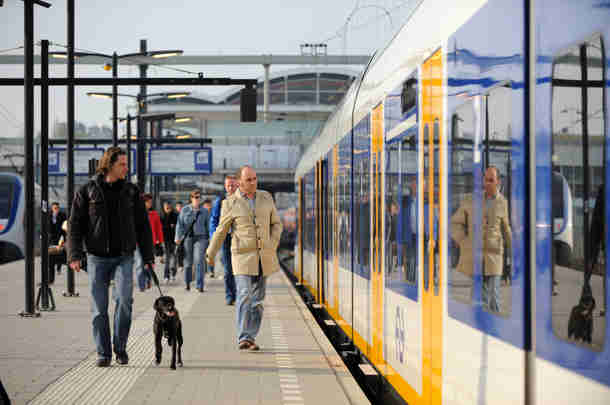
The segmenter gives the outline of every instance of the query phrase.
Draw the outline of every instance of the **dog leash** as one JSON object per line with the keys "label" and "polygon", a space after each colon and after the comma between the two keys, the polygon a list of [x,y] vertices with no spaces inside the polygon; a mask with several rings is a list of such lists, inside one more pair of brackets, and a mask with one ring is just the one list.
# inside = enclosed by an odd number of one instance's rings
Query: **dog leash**
{"label": "dog leash", "polygon": [[157,287],[161,296],[163,296],[163,294],[160,288],[160,285],[159,280],[151,264],[148,267],[148,271],[149,271],[154,283]]}

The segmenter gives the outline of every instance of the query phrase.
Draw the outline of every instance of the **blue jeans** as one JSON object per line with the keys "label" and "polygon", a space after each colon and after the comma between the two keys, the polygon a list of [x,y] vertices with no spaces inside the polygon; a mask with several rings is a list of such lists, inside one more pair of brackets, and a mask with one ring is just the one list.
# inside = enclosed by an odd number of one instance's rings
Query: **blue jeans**
{"label": "blue jeans", "polygon": [[266,277],[261,275],[257,276],[241,275],[235,275],[235,279],[237,288],[237,321],[238,343],[247,340],[254,342],[261,326],[264,309],[263,305],[266,289]]}
{"label": "blue jeans", "polygon": [[501,275],[491,275],[489,276],[483,276],[482,291],[482,295],[481,295],[483,306],[487,306],[490,311],[495,312],[500,312],[500,283]]}
{"label": "blue jeans", "polygon": [[176,273],[176,266],[175,245],[172,243],[167,241],[165,242],[164,257],[165,264],[164,267],[164,279],[170,279],[170,277],[175,277]]}
{"label": "blue jeans", "polygon": [[193,277],[192,273],[194,265],[196,274],[196,287],[203,289],[205,284],[205,274],[207,270],[207,264],[205,261],[205,251],[208,245],[208,239],[201,236],[187,237],[183,242],[185,250],[184,265],[185,283],[189,287]]}
{"label": "blue jeans", "polygon": [[236,297],[236,291],[235,280],[232,268],[232,264],[230,248],[230,241],[228,246],[226,242],[221,249],[221,261],[225,269],[224,277],[225,291],[225,298],[227,303],[235,301]]}
{"label": "blue jeans", "polygon": [[134,258],[137,280],[139,289],[142,290],[146,289],[147,285],[150,280],[149,273],[144,269],[143,260],[140,252],[137,246],[134,253]]}
{"label": "blue jeans", "polygon": [[89,280],[89,286],[91,297],[91,303],[93,335],[96,346],[98,357],[102,358],[112,358],[108,310],[110,281],[114,279],[115,283],[113,287],[113,297],[115,301],[113,347],[115,353],[125,352],[131,323],[133,299],[133,255],[108,258],[88,255],[87,267]]}

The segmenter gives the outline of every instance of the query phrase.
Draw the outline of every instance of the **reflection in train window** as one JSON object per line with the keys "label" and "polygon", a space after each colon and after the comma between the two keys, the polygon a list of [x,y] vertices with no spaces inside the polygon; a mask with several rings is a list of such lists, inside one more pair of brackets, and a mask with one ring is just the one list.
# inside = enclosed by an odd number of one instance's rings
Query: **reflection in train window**
{"label": "reflection in train window", "polygon": [[398,288],[405,283],[412,285],[417,285],[417,201],[416,197],[417,187],[417,153],[414,136],[410,136],[386,146],[386,241],[386,252],[389,252],[386,259],[386,278],[391,288]]}
{"label": "reflection in train window", "polygon": [[582,344],[593,350],[602,350],[606,326],[605,278],[606,272],[604,192],[605,176],[605,118],[604,69],[602,63],[605,59],[602,38],[598,34],[590,40],[567,49],[554,58],[552,84],[552,178],[550,186],[552,198],[552,242],[551,247],[552,269],[552,324],[554,332],[558,337]]}
{"label": "reflection in train window", "polygon": [[450,179],[450,191],[449,212],[451,219],[451,241],[449,245],[450,259],[450,290],[452,299],[466,303],[471,303],[474,268],[473,257],[473,238],[474,222],[472,216],[472,198],[474,179],[473,173],[474,157],[473,148],[475,132],[475,116],[472,103],[469,101],[456,109],[452,117],[451,151],[450,162],[451,166]]}
{"label": "reflection in train window", "polygon": [[511,212],[511,141],[512,137],[511,128],[512,110],[511,106],[512,90],[510,83],[495,86],[484,98],[485,117],[482,144],[482,154],[484,159],[483,188],[481,206],[483,210],[483,215],[480,244],[474,244],[482,249],[482,260],[481,267],[483,276],[481,294],[483,309],[499,315],[509,316],[512,308],[512,276],[513,272]]}

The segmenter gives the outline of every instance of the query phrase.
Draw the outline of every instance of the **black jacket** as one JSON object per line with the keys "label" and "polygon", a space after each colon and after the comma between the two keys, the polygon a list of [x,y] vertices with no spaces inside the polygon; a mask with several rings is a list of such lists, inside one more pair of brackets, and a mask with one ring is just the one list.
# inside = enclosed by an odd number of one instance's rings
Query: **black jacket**
{"label": "black jacket", "polygon": [[55,225],[52,219],[54,214],[50,213],[48,217],[49,227],[48,226],[49,244],[52,245],[57,245],[62,235],[63,235],[65,239],[65,233],[62,229],[63,222],[67,219],[65,214],[60,211],[57,216]]}
{"label": "black jacket", "polygon": [[131,255],[138,244],[144,263],[154,263],[152,237],[152,233],[144,203],[136,186],[128,182],[123,181],[121,186],[118,212],[109,213],[104,198],[103,183],[103,176],[98,175],[85,185],[74,195],[68,229],[68,262],[79,260],[84,257],[83,242],[89,254],[103,256],[107,256],[110,250],[109,229],[109,215],[118,215],[123,226],[122,231],[113,237],[120,237],[121,255]]}
{"label": "black jacket", "polygon": [[178,216],[177,211],[176,213],[173,209],[169,214],[164,211],[161,216],[162,229],[164,237],[165,243],[166,245],[170,245],[174,244],[175,233]]}

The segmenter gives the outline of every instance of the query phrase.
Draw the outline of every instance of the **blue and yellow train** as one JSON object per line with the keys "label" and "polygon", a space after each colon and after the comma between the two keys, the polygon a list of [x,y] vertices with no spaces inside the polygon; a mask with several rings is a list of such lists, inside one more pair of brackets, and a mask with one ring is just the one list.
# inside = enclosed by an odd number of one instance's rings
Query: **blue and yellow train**
{"label": "blue and yellow train", "polygon": [[[609,82],[610,0],[461,0],[457,2],[427,0],[420,3],[400,31],[384,49],[376,53],[298,164],[295,181],[299,194],[294,276],[305,286],[401,400],[410,404],[610,404],[610,325],[605,311],[610,294],[608,282],[608,235],[606,222],[609,212],[610,143],[607,119]],[[497,309],[482,300],[484,242],[482,236],[484,204],[483,172],[492,165],[498,169],[501,192],[507,202],[512,242],[503,249]],[[467,199],[471,205],[470,245],[458,244],[454,215]],[[456,271],[461,256],[471,254],[469,273]],[[574,317],[584,320],[579,325],[570,321]]]}

